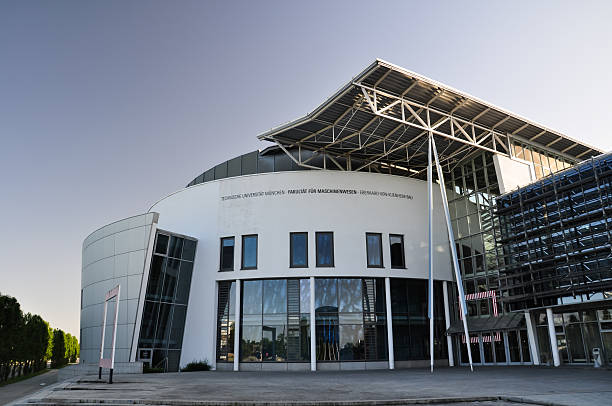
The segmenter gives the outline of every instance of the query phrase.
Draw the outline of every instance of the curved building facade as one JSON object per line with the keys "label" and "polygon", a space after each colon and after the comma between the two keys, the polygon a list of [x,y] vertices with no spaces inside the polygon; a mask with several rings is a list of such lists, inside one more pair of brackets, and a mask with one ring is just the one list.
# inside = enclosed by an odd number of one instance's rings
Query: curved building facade
{"label": "curved building facade", "polygon": [[[184,188],[158,201],[144,214],[113,223],[92,233],[83,243],[81,327],[82,363],[96,364],[100,357],[105,292],[120,285],[116,346],[116,363],[140,362],[172,372],[193,361],[206,361],[218,370],[309,370],[391,368],[429,365],[431,353],[438,365],[465,364],[468,341],[475,364],[539,364],[529,313],[513,313],[506,309],[498,285],[498,258],[492,201],[502,193],[574,164],[582,157],[600,152],[564,137],[557,150],[532,140],[535,133],[543,142],[558,134],[448,87],[386,63],[378,60],[308,116],[260,135],[261,140],[275,143],[267,149],[238,156],[201,173]],[[428,225],[427,137],[437,142],[448,202],[445,206],[437,180],[433,181],[432,241],[434,341],[430,348],[428,293],[430,249]],[[462,334],[458,288],[465,290],[469,340]],[[106,330],[104,355],[109,354],[112,331]],[[457,254],[457,281],[450,248],[455,246]]]}

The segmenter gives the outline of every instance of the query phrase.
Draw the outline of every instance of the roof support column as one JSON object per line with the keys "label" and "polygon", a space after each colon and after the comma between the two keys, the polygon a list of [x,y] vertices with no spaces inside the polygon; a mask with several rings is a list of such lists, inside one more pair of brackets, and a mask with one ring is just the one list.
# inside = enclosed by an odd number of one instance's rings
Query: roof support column
{"label": "roof support column", "polygon": [[395,368],[394,361],[394,350],[393,331],[392,318],[391,297],[390,278],[386,276],[385,281],[385,289],[386,311],[387,330],[388,344],[388,351],[389,369],[393,370]]}
{"label": "roof support column", "polygon": [[[470,337],[468,332],[467,319],[468,314],[465,299],[458,259],[457,251],[451,222],[447,196],[443,173],[439,160],[435,142],[433,135],[430,135],[430,143],[436,166],[439,182],[440,192],[442,200],[442,205],[444,210],[452,261],[452,265],[455,275],[459,299],[460,308],[466,341],[470,369],[473,371],[473,366],[470,341]],[[430,161],[429,166],[433,166]],[[430,257],[430,261],[434,260]]]}
{"label": "roof support column", "polygon": [[560,362],[559,351],[558,349],[556,335],[552,310],[551,308],[547,308],[546,311],[548,326],[549,335],[554,366],[556,367],[560,366]]}
{"label": "roof support column", "polygon": [[[444,301],[445,321],[446,331],[450,328],[451,323],[450,316],[450,312],[448,294],[448,282],[443,280],[443,297]],[[449,335],[447,335],[447,346],[448,358],[449,366],[454,366],[454,359],[452,341],[452,337]]]}
{"label": "roof support column", "polygon": [[316,371],[317,366],[316,363],[316,322],[315,299],[315,277],[310,277],[310,335],[310,351],[311,367],[311,371]]}
{"label": "roof support column", "polygon": [[529,311],[525,311],[524,315],[526,322],[529,345],[531,353],[531,358],[534,365],[540,365],[540,361],[538,348],[537,341],[537,335],[535,330],[534,323],[532,315]]}
{"label": "roof support column", "polygon": [[234,356],[233,371],[239,371],[240,353],[240,335],[241,313],[241,281],[242,280],[238,279],[235,281],[236,285],[235,313],[234,332]]}

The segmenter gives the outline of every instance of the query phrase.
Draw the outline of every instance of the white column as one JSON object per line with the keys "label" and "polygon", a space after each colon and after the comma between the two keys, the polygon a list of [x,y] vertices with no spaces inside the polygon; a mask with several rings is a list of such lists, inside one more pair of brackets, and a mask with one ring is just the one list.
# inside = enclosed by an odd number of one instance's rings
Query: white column
{"label": "white column", "polygon": [[239,371],[240,351],[240,340],[241,308],[241,281],[238,279],[235,281],[236,285],[235,293],[236,291],[235,306],[235,317],[234,340],[234,358],[233,371]]}
{"label": "white column", "polygon": [[540,365],[540,361],[538,348],[537,343],[537,337],[534,325],[533,320],[529,311],[525,311],[524,315],[525,317],[529,344],[533,365]]}
{"label": "white column", "polygon": [[391,297],[390,278],[386,276],[385,281],[385,288],[386,310],[387,331],[388,341],[388,351],[389,365],[389,369],[394,370],[394,352],[393,331],[392,320]]}
{"label": "white column", "polygon": [[315,300],[315,278],[310,276],[310,349],[311,367],[311,371],[316,371],[316,323]]}
{"label": "white column", "polygon": [[548,325],[549,334],[552,354],[553,358],[553,362],[555,367],[560,366],[560,360],[558,348],[557,344],[556,335],[553,316],[552,309],[548,307],[546,310]]}
{"label": "white column", "polygon": [[[447,330],[449,329],[451,324],[449,303],[448,296],[448,290],[447,281],[443,281],[443,297],[444,301],[445,321],[445,325]],[[449,335],[447,335],[447,347],[449,366],[454,366],[454,360],[452,342],[452,337]]]}

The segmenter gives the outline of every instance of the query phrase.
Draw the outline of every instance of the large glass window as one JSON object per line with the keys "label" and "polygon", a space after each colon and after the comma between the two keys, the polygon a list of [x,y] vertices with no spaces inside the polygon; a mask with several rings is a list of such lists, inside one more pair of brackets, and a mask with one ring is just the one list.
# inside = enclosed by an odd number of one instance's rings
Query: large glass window
{"label": "large glass window", "polygon": [[[307,314],[302,314],[302,310],[307,313],[309,308],[309,280],[289,279],[277,279],[273,280],[252,280],[243,282],[241,338],[241,362],[272,362],[305,361],[309,359],[309,322]],[[308,302],[308,308],[302,309],[304,300]]]}
{"label": "large glass window", "polygon": [[227,237],[221,238],[220,261],[220,271],[234,271],[234,246],[235,242],[234,237]]}
{"label": "large glass window", "polygon": [[382,235],[378,233],[366,233],[367,267],[383,267],[382,248]]}
{"label": "large glass window", "polygon": [[387,358],[385,319],[384,298],[384,279],[321,279],[317,278],[315,283],[316,335],[317,360],[325,361],[382,360]]}
{"label": "large glass window", "polygon": [[391,264],[391,268],[405,268],[404,244],[403,235],[390,234],[389,239],[390,244]]}
{"label": "large glass window", "polygon": [[242,237],[242,269],[256,269],[257,267],[258,235],[246,235]]}
{"label": "large glass window", "polygon": [[149,271],[142,322],[140,328],[139,348],[152,349],[144,351],[138,351],[138,354],[148,354],[150,358],[141,360],[154,367],[161,367],[168,371],[177,371],[179,367],[179,362],[193,267],[193,259],[195,255],[196,241],[181,236],[158,233],[156,237],[156,243]]}
{"label": "large glass window", "polygon": [[316,267],[334,267],[334,256],[333,233],[331,232],[316,232]]}
{"label": "large glass window", "polygon": [[294,268],[301,267],[308,267],[308,232],[291,232],[290,235],[290,267]]}

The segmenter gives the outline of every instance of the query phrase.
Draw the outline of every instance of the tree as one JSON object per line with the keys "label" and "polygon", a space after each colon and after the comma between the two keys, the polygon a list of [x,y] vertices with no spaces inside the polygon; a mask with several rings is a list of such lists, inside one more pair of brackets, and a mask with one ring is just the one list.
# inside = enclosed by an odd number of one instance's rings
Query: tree
{"label": "tree", "polygon": [[51,357],[51,364],[53,368],[58,368],[66,364],[67,361],[65,355],[66,355],[65,336],[64,332],[60,329],[55,329],[53,332],[53,345]]}
{"label": "tree", "polygon": [[48,323],[43,320],[40,316],[28,313],[25,317],[25,323],[22,336],[25,343],[26,360],[32,362],[32,366],[34,370],[43,369],[49,344],[49,328]]}
{"label": "tree", "polygon": [[18,356],[17,351],[19,350],[20,334],[23,324],[23,315],[18,302],[14,297],[4,295],[0,295],[0,380],[6,380]]}

